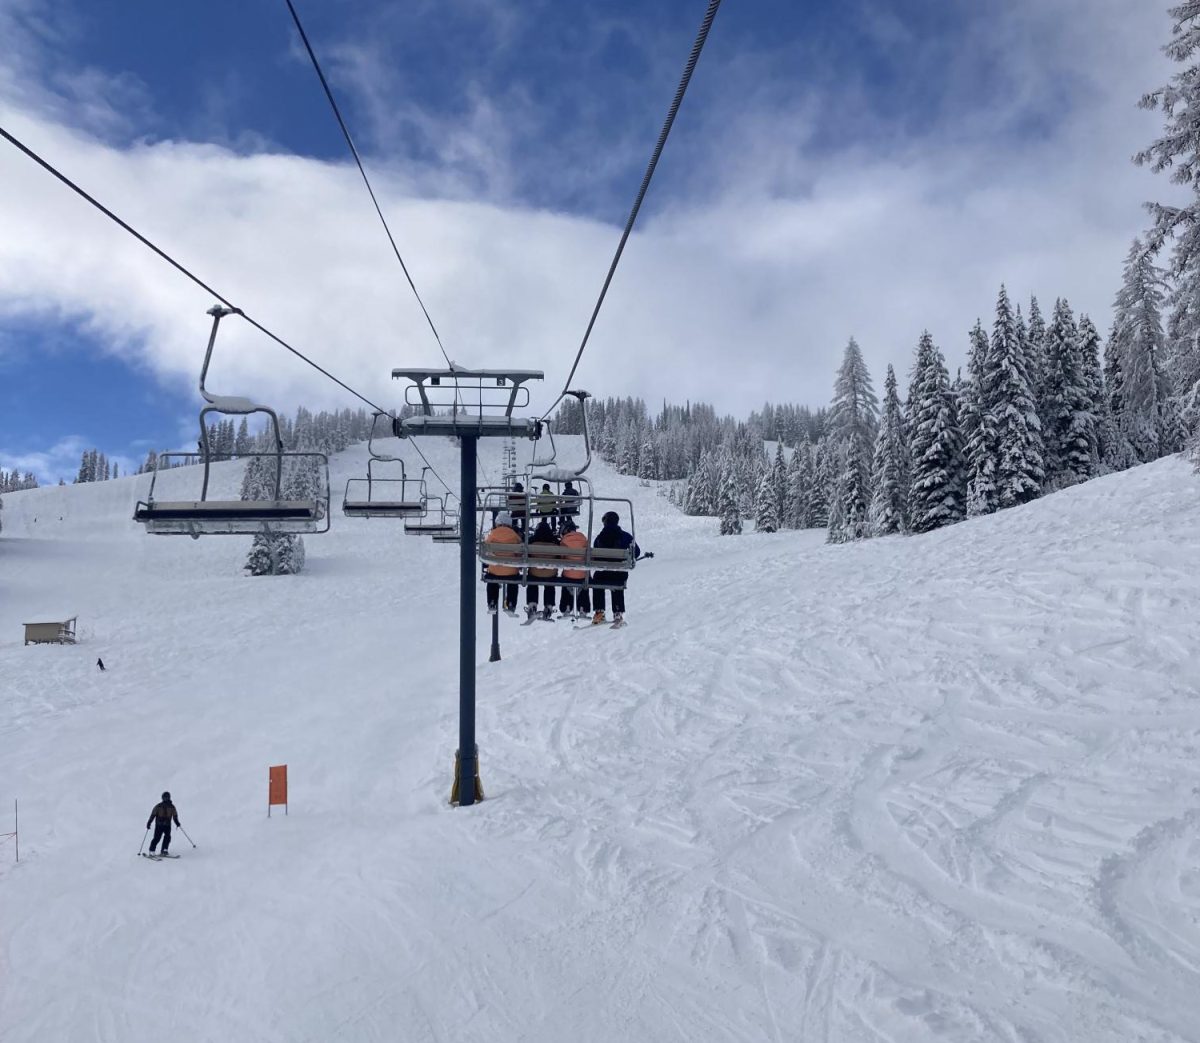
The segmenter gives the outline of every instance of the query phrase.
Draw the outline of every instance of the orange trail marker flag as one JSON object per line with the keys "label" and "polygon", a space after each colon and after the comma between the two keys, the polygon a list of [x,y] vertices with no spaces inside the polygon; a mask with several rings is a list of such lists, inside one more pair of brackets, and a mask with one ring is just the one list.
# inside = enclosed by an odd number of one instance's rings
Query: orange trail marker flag
{"label": "orange trail marker flag", "polygon": [[268,816],[270,817],[272,806],[282,804],[285,808],[285,816],[288,812],[287,777],[287,765],[269,766],[268,809]]}

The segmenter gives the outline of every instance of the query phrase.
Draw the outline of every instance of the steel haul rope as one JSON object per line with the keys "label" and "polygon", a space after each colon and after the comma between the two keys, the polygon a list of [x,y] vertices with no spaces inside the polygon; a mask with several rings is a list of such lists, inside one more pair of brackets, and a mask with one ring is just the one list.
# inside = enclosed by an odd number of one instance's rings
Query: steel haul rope
{"label": "steel haul rope", "polygon": [[678,86],[625,226],[614,256],[562,391],[540,419],[545,420],[562,400],[571,384],[602,306],[661,155],[720,4],[722,0],[710,0]]}

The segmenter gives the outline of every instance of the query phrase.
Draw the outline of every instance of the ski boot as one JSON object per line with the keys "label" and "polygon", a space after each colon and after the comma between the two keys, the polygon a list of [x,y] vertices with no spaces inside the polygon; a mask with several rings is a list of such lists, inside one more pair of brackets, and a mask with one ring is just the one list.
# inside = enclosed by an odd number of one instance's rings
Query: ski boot
{"label": "ski boot", "polygon": [[606,616],[604,610],[597,610],[592,617],[592,625],[600,625],[606,622]]}

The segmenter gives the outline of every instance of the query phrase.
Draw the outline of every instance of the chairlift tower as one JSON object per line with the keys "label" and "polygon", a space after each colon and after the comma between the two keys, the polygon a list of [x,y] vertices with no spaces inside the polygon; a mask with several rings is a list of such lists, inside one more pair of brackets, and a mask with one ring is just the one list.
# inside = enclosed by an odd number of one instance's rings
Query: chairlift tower
{"label": "chairlift tower", "polygon": [[[448,369],[393,369],[392,378],[413,381],[405,392],[406,404],[420,407],[417,415],[392,422],[398,437],[446,436],[458,439],[461,448],[459,501],[461,510],[473,509],[477,499],[477,445],[480,438],[490,437],[538,439],[543,425],[540,420],[514,416],[514,409],[529,405],[528,381],[544,379],[542,370],[469,370],[453,365]],[[477,561],[476,533],[473,525],[462,525],[460,544],[460,712],[459,742],[451,801],[463,806],[471,806],[477,799],[478,754],[475,736],[476,579]]]}

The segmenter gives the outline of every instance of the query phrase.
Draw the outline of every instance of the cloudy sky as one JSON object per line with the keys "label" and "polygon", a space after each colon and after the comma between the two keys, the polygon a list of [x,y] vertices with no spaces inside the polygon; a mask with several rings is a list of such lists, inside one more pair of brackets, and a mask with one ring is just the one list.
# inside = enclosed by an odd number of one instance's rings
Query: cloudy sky
{"label": "cloudy sky", "polygon": [[[888,361],[906,372],[919,334],[928,327],[954,367],[963,360],[969,326],[989,315],[1002,280],[1016,299],[1066,297],[1105,330],[1127,245],[1146,223],[1141,204],[1168,192],[1162,180],[1128,161],[1156,133],[1160,116],[1136,109],[1137,98],[1169,76],[1167,0],[1013,0],[989,5],[940,0],[725,0],[575,383],[598,394],[712,401],[721,412],[745,413],[766,400],[825,404],[846,339],[857,336],[879,387]],[[402,252],[452,358],[461,364],[544,368],[547,379],[533,406],[548,404],[564,381],[705,6],[705,0],[519,0],[295,0],[364,157]],[[392,366],[435,366],[441,358],[374,214],[281,0],[165,4],[155,0],[0,0],[0,123],[241,307],[379,404],[399,403]],[[194,441],[198,377],[212,300],[0,140],[0,467],[35,470],[44,481],[74,474],[81,448],[94,445],[125,461]],[[244,324],[230,320],[211,373],[211,387],[278,405],[335,408],[360,404]]]}

